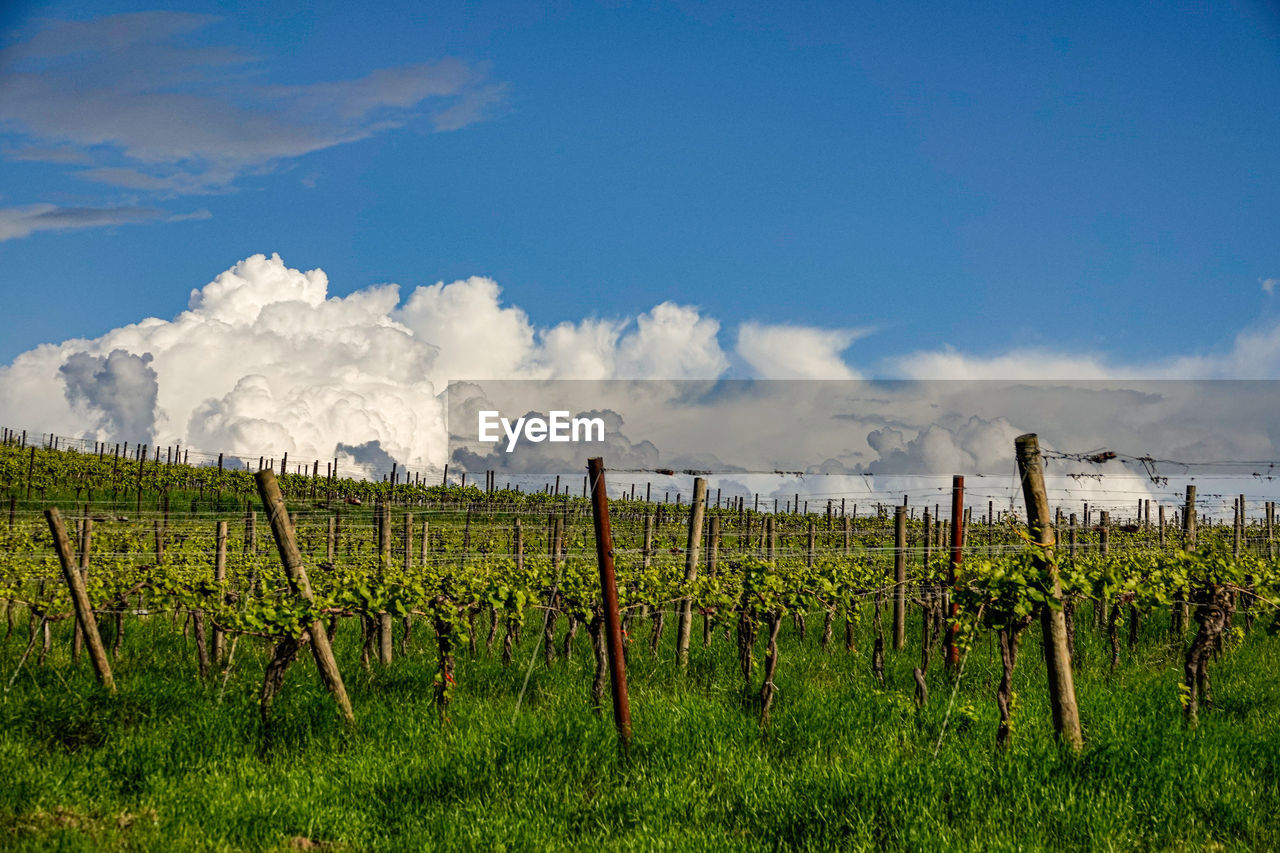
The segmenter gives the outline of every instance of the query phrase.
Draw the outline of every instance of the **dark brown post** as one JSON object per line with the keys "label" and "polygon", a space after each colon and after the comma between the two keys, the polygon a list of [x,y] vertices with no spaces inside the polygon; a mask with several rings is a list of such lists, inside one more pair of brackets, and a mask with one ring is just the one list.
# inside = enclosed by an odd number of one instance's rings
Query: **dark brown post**
{"label": "dark brown post", "polygon": [[1196,550],[1197,516],[1195,505],[1196,495],[1196,486],[1189,484],[1186,488],[1185,506],[1183,514],[1183,545],[1185,550],[1192,551]]}
{"label": "dark brown post", "polygon": [[899,504],[895,509],[894,587],[893,602],[893,649],[897,651],[904,648],[906,635],[906,575],[905,571],[906,559],[906,525],[907,507]]}
{"label": "dark brown post", "polygon": [[1030,536],[1038,545],[1033,552],[1034,558],[1048,577],[1050,601],[1042,608],[1041,616],[1051,708],[1057,737],[1077,752],[1082,746],[1082,735],[1074,688],[1065,617],[1061,604],[1061,589],[1056,562],[1053,532],[1043,474],[1043,464],[1036,434],[1025,434],[1015,440],[1016,457],[1026,505]]}
{"label": "dark brown post", "polygon": [[83,580],[75,560],[75,555],[59,512],[56,508],[45,509],[45,516],[51,532],[64,576],[69,588],[78,623],[87,643],[91,661],[99,681],[110,693],[115,693],[115,687],[105,650],[103,646],[92,607],[88,599]]}
{"label": "dark brown post", "polygon": [[[255,475],[258,490],[269,520],[283,566],[294,593],[310,603],[314,597],[294,536],[294,532],[274,473],[265,469]],[[354,723],[353,711],[322,620],[317,620],[308,627],[312,652],[325,684],[333,696],[346,723]]]}
{"label": "dark brown post", "polygon": [[598,562],[601,581],[607,649],[610,667],[614,718],[624,752],[628,754],[631,738],[631,725],[621,624],[618,608],[618,600],[614,567],[607,492],[602,458],[596,457],[588,460],[588,475],[592,484],[591,493]]}
{"label": "dark brown post", "polygon": [[[34,444],[30,448],[28,471],[26,487],[26,500],[30,500],[34,473],[34,469],[36,448]],[[25,430],[24,435],[25,438]]]}
{"label": "dark brown post", "polygon": [[1275,551],[1273,535],[1275,504],[1274,502],[1268,502],[1266,510],[1266,527],[1267,555],[1269,560],[1275,559]]}
{"label": "dark brown post", "polygon": [[[951,537],[951,547],[948,574],[948,584],[951,589],[955,588],[957,575],[963,561],[964,533],[963,515],[964,511],[964,477],[960,475],[953,475],[951,519],[950,529]],[[953,672],[959,663],[959,650],[955,642],[958,632],[958,625],[956,621],[959,611],[959,605],[952,601],[948,607],[950,619],[945,639],[947,669]]]}
{"label": "dark brown post", "polygon": [[[694,482],[693,495],[691,501],[685,560],[685,574],[684,579],[686,588],[692,585],[697,577],[697,570],[702,540],[702,534],[707,491],[705,478],[697,477]],[[692,622],[692,598],[685,596],[680,599],[676,643],[678,660],[682,668],[687,666]]]}

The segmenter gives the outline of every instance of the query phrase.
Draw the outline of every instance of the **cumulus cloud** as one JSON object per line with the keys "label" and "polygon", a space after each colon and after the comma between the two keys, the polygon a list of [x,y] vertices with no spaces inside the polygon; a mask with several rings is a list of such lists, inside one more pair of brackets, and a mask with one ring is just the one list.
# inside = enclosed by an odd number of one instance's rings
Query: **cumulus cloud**
{"label": "cumulus cloud", "polygon": [[755,375],[769,379],[853,379],[857,376],[840,355],[855,341],[869,333],[867,329],[846,329],[828,330],[792,325],[769,325],[749,321],[739,327],[735,353],[749,365]]}
{"label": "cumulus cloud", "polygon": [[[817,500],[834,487],[865,488],[866,478],[901,478],[941,471],[991,476],[1009,472],[1011,439],[1022,431],[1040,431],[1046,445],[1076,451],[1105,446],[1134,455],[1151,451],[1170,459],[1267,459],[1275,453],[1271,396],[1233,383],[1143,384],[1127,376],[1230,376],[1252,370],[1280,373],[1280,332],[1264,325],[1244,331],[1223,354],[1187,356],[1130,368],[1101,356],[1020,350],[981,359],[951,350],[912,354],[893,363],[899,376],[984,377],[1059,376],[1059,383],[983,382],[896,383],[860,380],[838,354],[858,333],[748,323],[736,330],[735,356],[770,350],[755,374],[845,377],[846,381],[723,382],[732,361],[719,344],[720,324],[696,307],[664,303],[633,317],[594,317],[540,327],[518,306],[505,303],[499,284],[482,276],[409,288],[382,283],[333,298],[324,271],[291,269],[279,256],[253,255],[190,292],[186,310],[169,319],[147,318],[97,337],[39,346],[0,368],[0,418],[14,426],[110,441],[140,441],[236,455],[321,459],[437,470],[448,461],[449,415],[443,393],[452,379],[476,382],[464,420],[489,401],[504,414],[560,408],[609,418],[608,456],[623,467],[755,472],[798,471],[824,475],[805,491]],[[559,447],[565,466],[578,467],[580,450]]]}
{"label": "cumulus cloud", "polygon": [[1259,279],[1262,291],[1269,295],[1273,293],[1277,284],[1280,283],[1280,278],[1273,277],[1269,277],[1264,279]]}
{"label": "cumulus cloud", "polygon": [[99,427],[107,432],[150,438],[153,431],[158,387],[156,371],[150,366],[153,359],[150,353],[136,355],[117,348],[104,357],[82,352],[73,353],[59,369],[65,388],[66,399],[73,409],[83,409],[89,417],[94,417]]}
{"label": "cumulus cloud", "polygon": [[[212,452],[322,459],[346,453],[352,461],[383,456],[416,467],[441,467],[446,455],[442,392],[451,378],[574,378],[584,366],[598,375],[673,378],[718,375],[729,363],[716,340],[718,324],[688,307],[665,303],[635,318],[592,320],[537,330],[522,310],[502,303],[500,287],[490,279],[476,278],[415,288],[403,301],[397,284],[370,286],[342,298],[330,297],[324,271],[290,269],[278,255],[256,255],[241,261],[189,295],[187,310],[168,320],[149,318],[93,339],[44,345],[21,355],[0,371],[0,413],[27,426],[81,434],[102,440],[176,442]],[[150,397],[125,381],[130,375],[150,377]],[[62,399],[45,393],[51,382],[67,389]]]}

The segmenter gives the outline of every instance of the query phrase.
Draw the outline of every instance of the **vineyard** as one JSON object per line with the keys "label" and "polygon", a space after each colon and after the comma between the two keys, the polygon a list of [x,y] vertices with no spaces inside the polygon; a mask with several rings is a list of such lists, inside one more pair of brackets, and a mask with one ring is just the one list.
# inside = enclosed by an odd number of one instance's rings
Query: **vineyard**
{"label": "vineyard", "polygon": [[1178,506],[1111,508],[1050,505],[1034,440],[1017,448],[1026,503],[997,515],[990,503],[966,505],[961,477],[946,504],[861,506],[832,497],[810,512],[798,495],[778,512],[746,497],[721,498],[699,478],[690,501],[648,500],[595,469],[578,496],[550,483],[540,492],[408,481],[340,478],[335,470],[262,461],[260,471],[109,452],[32,446],[8,434],[0,452],[9,515],[0,522],[0,598],[3,602],[0,847],[79,849],[656,848],[990,848],[1067,847],[1264,849],[1280,846],[1280,644],[1274,503],[1238,498],[1234,522],[1203,515],[1192,487]]}

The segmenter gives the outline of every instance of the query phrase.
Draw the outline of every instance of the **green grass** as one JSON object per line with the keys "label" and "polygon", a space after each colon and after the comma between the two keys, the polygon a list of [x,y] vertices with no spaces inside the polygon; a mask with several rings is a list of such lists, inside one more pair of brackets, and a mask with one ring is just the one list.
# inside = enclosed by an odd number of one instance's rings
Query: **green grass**
{"label": "green grass", "polygon": [[[648,626],[637,627],[630,669],[635,740],[629,763],[619,756],[611,720],[587,708],[592,661],[584,630],[571,660],[547,670],[539,656],[517,721],[511,715],[539,631],[532,615],[514,664],[505,670],[493,657],[459,654],[458,687],[448,722],[441,724],[430,697],[436,658],[431,630],[419,623],[410,652],[387,669],[359,670],[355,620],[345,622],[336,645],[359,725],[345,733],[308,657],[293,666],[273,710],[268,740],[255,704],[265,658],[261,643],[242,638],[224,698],[195,679],[194,646],[166,616],[130,621],[123,652],[114,665],[120,694],[111,698],[97,688],[86,660],[70,665],[66,622],[44,667],[29,659],[9,691],[0,695],[0,850],[815,849],[1151,849],[1280,850],[1280,642],[1258,627],[1213,667],[1215,703],[1194,732],[1183,729],[1177,697],[1179,663],[1163,649],[1163,620],[1148,618],[1142,644],[1111,674],[1103,640],[1083,627],[1076,683],[1088,745],[1081,756],[1065,755],[1053,744],[1037,630],[1028,630],[1019,666],[1013,744],[1001,754],[994,749],[997,661],[989,635],[973,648],[938,756],[933,755],[951,689],[940,669],[931,671],[929,707],[920,715],[910,699],[918,650],[887,654],[888,685],[879,689],[869,671],[870,636],[860,633],[861,654],[818,649],[816,618],[803,645],[784,627],[773,725],[762,734],[754,708],[743,702],[734,647],[719,631],[709,650],[696,641],[688,674],[677,672],[669,637],[658,660],[647,654]],[[12,677],[27,636],[23,613],[0,651],[0,688]]]}

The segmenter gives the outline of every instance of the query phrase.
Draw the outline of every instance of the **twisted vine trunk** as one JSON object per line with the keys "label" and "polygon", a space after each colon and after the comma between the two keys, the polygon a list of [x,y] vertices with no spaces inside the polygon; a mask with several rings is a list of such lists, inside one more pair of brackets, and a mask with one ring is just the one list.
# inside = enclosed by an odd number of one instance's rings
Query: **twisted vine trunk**
{"label": "twisted vine trunk", "polygon": [[549,667],[553,665],[556,656],[555,639],[555,627],[558,620],[559,613],[557,609],[558,595],[549,596],[547,605],[548,609],[544,624],[544,635],[543,640],[544,662]]}
{"label": "twisted vine trunk", "polygon": [[857,653],[855,629],[857,621],[858,605],[857,600],[852,600],[846,605],[845,612],[845,643],[846,651]]}
{"label": "twisted vine trunk", "polygon": [[665,613],[661,606],[653,609],[651,616],[652,626],[652,631],[650,641],[650,647],[652,654],[656,656],[658,653],[659,646],[665,625]]}
{"label": "twisted vine trunk", "polygon": [[411,613],[403,617],[402,626],[403,627],[402,636],[399,645],[399,650],[402,657],[407,654],[413,627],[413,617]]}
{"label": "twisted vine trunk", "polygon": [[490,613],[490,625],[485,644],[485,650],[487,655],[492,653],[492,647],[498,630],[499,622],[499,616],[496,608],[490,605],[489,611]]}
{"label": "twisted vine trunk", "polygon": [[1114,607],[1109,608],[1107,623],[1107,634],[1111,650],[1111,657],[1110,668],[1113,673],[1116,669],[1119,662],[1118,624],[1122,609],[1118,600]]}
{"label": "twisted vine trunk", "polygon": [[1007,747],[1011,732],[1012,707],[1012,680],[1017,661],[1021,635],[1032,619],[1028,617],[1015,626],[997,631],[997,643],[1001,657],[1002,675],[996,693],[996,700],[1000,716],[996,739],[997,746],[1002,749]]}
{"label": "twisted vine trunk", "polygon": [[435,684],[435,702],[442,722],[447,721],[447,710],[452,698],[452,689],[454,682],[456,640],[451,622],[436,614],[433,619],[437,642],[439,671]]}
{"label": "twisted vine trunk", "polygon": [[740,668],[746,690],[750,690],[752,683],[753,653],[758,626],[751,617],[747,607],[743,606],[740,612],[737,631],[737,640]]}
{"label": "twisted vine trunk", "polygon": [[1221,585],[1210,585],[1196,595],[1194,618],[1199,627],[1195,637],[1186,653],[1184,664],[1184,719],[1191,728],[1197,724],[1199,708],[1202,696],[1206,704],[1211,703],[1210,682],[1208,671],[1209,655],[1213,652],[1228,621],[1230,595]]}
{"label": "twisted vine trunk", "polygon": [[996,693],[996,700],[1000,716],[996,739],[997,745],[1002,748],[1006,747],[1009,739],[1011,715],[1010,705],[1012,676],[1016,663],[1018,645],[1017,639],[1011,636],[1011,632],[1001,628],[997,633],[997,643],[1001,658],[1002,674]]}
{"label": "twisted vine trunk", "polygon": [[205,627],[205,618],[203,610],[197,610],[192,613],[193,629],[196,648],[199,677],[202,683],[207,680],[210,666],[209,652]]}
{"label": "twisted vine trunk", "polygon": [[505,618],[505,629],[503,641],[501,661],[503,666],[509,666],[511,662],[513,650],[513,646],[516,635],[516,619],[510,615]]}
{"label": "twisted vine trunk", "polygon": [[603,635],[603,611],[598,608],[588,624],[588,631],[595,657],[596,665],[591,689],[590,698],[591,707],[597,715],[603,712],[603,697],[608,671],[607,647]]}
{"label": "twisted vine trunk", "polygon": [[774,681],[778,660],[777,640],[781,624],[781,616],[774,611],[770,611],[765,617],[769,633],[764,665],[764,678],[760,692],[761,704],[760,726],[763,728],[768,726],[771,707],[776,693],[776,686]]}
{"label": "twisted vine trunk", "polygon": [[361,665],[366,671],[370,670],[373,653],[379,639],[378,625],[376,620],[368,614],[361,614],[362,638]]}
{"label": "twisted vine trunk", "polygon": [[570,660],[572,655],[573,643],[579,628],[579,620],[575,615],[571,614],[567,616],[568,627],[563,642],[561,653],[562,657],[567,664]]}
{"label": "twisted vine trunk", "polygon": [[279,641],[274,648],[272,657],[265,670],[263,683],[260,693],[260,715],[265,729],[268,724],[270,707],[281,688],[288,668],[296,659],[301,646],[301,638],[286,638]]}

